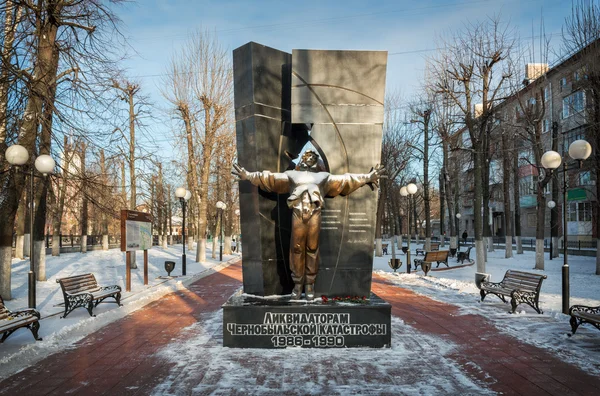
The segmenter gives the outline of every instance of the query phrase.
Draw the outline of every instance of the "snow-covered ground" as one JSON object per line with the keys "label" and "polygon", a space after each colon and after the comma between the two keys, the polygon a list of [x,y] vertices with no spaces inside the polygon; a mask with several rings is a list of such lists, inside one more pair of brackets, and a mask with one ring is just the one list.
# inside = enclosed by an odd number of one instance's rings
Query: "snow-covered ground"
{"label": "snow-covered ground", "polygon": [[[441,389],[487,394],[486,386],[472,381],[448,355],[453,349],[444,338],[417,334],[399,318],[392,318],[392,349],[366,351],[362,348],[347,350],[235,350],[223,347],[209,338],[222,324],[222,311],[205,314],[202,319],[182,332],[182,339],[161,349],[159,356],[177,363],[181,369],[190,370],[205,365],[211,366],[208,375],[219,376],[218,387],[223,390],[229,386],[256,391],[255,362],[270,362],[274,368],[264,367],[265,391],[270,381],[280,381],[276,367],[283,367],[287,378],[300,378],[310,392],[328,391],[339,394],[364,391],[393,393],[401,389],[423,394],[437,393]],[[86,335],[168,293],[184,287],[200,276],[205,276],[219,268],[219,260],[211,260],[203,265],[193,262],[193,252],[188,253],[188,276],[168,280],[157,278],[165,275],[164,260],[177,262],[174,275],[181,274],[180,258],[181,245],[164,250],[156,247],[149,251],[149,286],[143,286],[143,272],[141,262],[133,273],[131,293],[123,292],[123,307],[118,308],[113,304],[100,304],[95,311],[98,317],[90,318],[84,308],[76,310],[65,319],[60,319],[63,298],[56,278],[93,271],[101,285],[118,284],[124,288],[125,271],[124,254],[117,250],[67,254],[57,258],[48,257],[48,282],[38,282],[38,308],[42,314],[40,334],[45,341],[34,342],[30,332],[23,329],[12,335],[0,348],[0,378],[17,371],[52,353],[65,349]],[[523,341],[550,350],[559,357],[600,376],[600,331],[584,324],[573,337],[566,336],[570,329],[568,316],[561,313],[561,276],[562,258],[546,261],[546,271],[533,270],[534,252],[526,252],[511,259],[503,259],[504,251],[497,250],[489,254],[486,272],[491,274],[492,281],[500,281],[508,268],[547,274],[548,278],[543,283],[540,301],[544,314],[539,315],[527,305],[520,305],[516,315],[507,314],[509,307],[493,295],[480,304],[478,290],[474,284],[475,266],[441,271],[431,271],[426,278],[420,270],[407,275],[405,262],[396,274],[387,266],[391,255],[374,258],[374,271],[398,285],[437,300],[458,306],[464,314],[479,314],[488,318],[501,331],[515,335]],[[595,275],[595,257],[570,256],[571,304],[600,305],[600,276]],[[381,387],[360,378],[364,377],[393,376],[399,362],[418,362],[425,366],[432,364],[430,358],[453,373],[444,382],[437,376],[415,374],[413,387]],[[28,261],[14,260],[13,268],[14,299],[6,303],[12,309],[27,306],[27,281]],[[357,377],[346,385],[336,385],[334,378],[324,387],[330,375],[329,366],[320,367],[325,361],[339,368],[347,366],[357,368]],[[156,390],[155,394],[176,394],[186,389],[180,377],[167,378]],[[310,365],[316,376],[326,382],[311,383],[303,368]],[[360,367],[368,367],[368,373],[360,373]],[[236,257],[226,255],[224,262]],[[456,265],[456,259],[450,259],[450,265]],[[400,253],[399,257],[404,262],[406,257]],[[299,359],[307,364],[296,365]]]}
{"label": "snow-covered ground", "polygon": [[[426,278],[421,270],[407,274],[404,254],[396,255],[404,263],[396,273],[389,267],[388,262],[392,255],[374,258],[374,271],[402,287],[406,288],[433,299],[460,307],[463,314],[478,314],[489,318],[499,330],[507,332],[528,343],[550,350],[570,362],[600,375],[600,332],[590,325],[583,325],[579,327],[576,334],[570,337],[569,316],[562,313],[562,276],[563,256],[549,261],[546,256],[544,271],[534,269],[535,259],[535,252],[529,252],[506,259],[503,250],[497,250],[489,252],[485,272],[491,275],[491,282],[500,282],[506,271],[512,269],[548,275],[542,285],[539,305],[543,312],[541,316],[526,304],[519,305],[515,315],[508,313],[510,306],[493,295],[486,296],[485,301],[481,304],[479,291],[474,282],[476,269],[475,265],[448,270],[430,271]],[[570,305],[578,304],[600,306],[600,275],[595,275],[595,257],[569,255],[570,289]],[[456,259],[449,258],[449,266],[458,265]],[[442,263],[440,268],[446,267]]]}
{"label": "snow-covered ground", "polygon": [[[207,263],[198,263],[194,261],[195,251],[187,251],[186,277],[181,276],[181,263],[182,245],[173,245],[166,249],[154,246],[148,253],[148,285],[143,285],[143,253],[138,251],[137,258],[138,269],[132,270],[131,292],[125,292],[125,254],[118,249],[103,251],[92,251],[85,253],[65,253],[58,257],[48,256],[46,261],[47,281],[37,282],[36,293],[37,309],[41,312],[40,330],[39,334],[43,341],[35,342],[30,331],[26,329],[21,329],[12,334],[0,347],[0,378],[20,370],[53,353],[63,350],[85,336],[101,328],[107,324],[121,318],[166,294],[185,287],[190,283],[219,269],[227,261],[238,258],[238,255],[223,255],[223,262],[211,258],[211,249],[207,248]],[[93,310],[96,317],[90,317],[85,308],[79,308],[70,313],[66,318],[60,318],[64,312],[62,291],[56,279],[90,272],[94,274],[99,284],[103,286],[118,285],[122,288],[122,308],[113,303],[102,303]],[[13,259],[12,266],[13,299],[4,303],[13,311],[28,306],[28,282],[29,260]],[[171,279],[167,278],[163,263],[168,260],[176,263]]]}

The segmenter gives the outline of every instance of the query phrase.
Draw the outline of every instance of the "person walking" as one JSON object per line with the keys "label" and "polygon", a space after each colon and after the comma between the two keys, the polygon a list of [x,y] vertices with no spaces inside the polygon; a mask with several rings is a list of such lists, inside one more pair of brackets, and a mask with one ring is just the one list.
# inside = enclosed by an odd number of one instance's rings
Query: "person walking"
{"label": "person walking", "polygon": [[462,235],[463,243],[466,244],[468,235],[466,230],[465,229]]}

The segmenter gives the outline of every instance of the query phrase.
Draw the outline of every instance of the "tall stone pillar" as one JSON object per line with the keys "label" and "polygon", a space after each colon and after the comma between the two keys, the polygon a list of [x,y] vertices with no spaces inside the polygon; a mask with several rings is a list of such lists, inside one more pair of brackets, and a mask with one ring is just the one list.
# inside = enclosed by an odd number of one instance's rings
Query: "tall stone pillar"
{"label": "tall stone pillar", "polygon": [[[306,141],[306,128],[290,125],[291,54],[251,42],[234,50],[234,85],[238,163],[249,171],[270,170],[274,172],[283,172],[291,166],[291,160],[301,149]],[[242,253],[244,293],[262,295],[286,294],[291,291],[292,285],[288,261],[291,224],[291,213],[286,204],[287,195],[268,194],[247,182],[239,183],[240,198],[240,217],[244,248]]]}
{"label": "tall stone pillar", "polygon": [[[312,124],[311,139],[319,151],[330,174],[357,173],[366,173],[381,160],[381,150],[387,56],[386,51],[346,51],[292,50],[292,123],[303,123]],[[321,263],[315,286],[316,295],[336,296],[347,295],[370,296],[377,201],[377,193],[365,186],[348,196],[326,199],[323,211],[320,244]]]}

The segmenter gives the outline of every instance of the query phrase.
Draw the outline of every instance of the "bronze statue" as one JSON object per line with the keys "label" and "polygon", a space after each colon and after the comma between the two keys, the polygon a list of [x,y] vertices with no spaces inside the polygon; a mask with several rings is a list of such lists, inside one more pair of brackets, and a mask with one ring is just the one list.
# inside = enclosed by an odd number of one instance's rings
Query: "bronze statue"
{"label": "bronze statue", "polygon": [[290,266],[294,288],[291,296],[293,300],[300,299],[304,285],[307,300],[314,300],[314,283],[318,271],[319,257],[319,237],[321,225],[321,212],[324,202],[324,197],[334,197],[338,195],[346,196],[365,184],[376,185],[385,168],[378,165],[367,174],[356,174],[332,175],[324,170],[318,154],[313,150],[307,150],[301,155],[301,160],[294,170],[289,170],[282,173],[273,173],[269,171],[255,172],[248,172],[237,164],[233,165],[234,169],[233,173],[242,180],[247,180],[267,192],[284,193],[291,192],[287,202],[293,212],[290,251]]}

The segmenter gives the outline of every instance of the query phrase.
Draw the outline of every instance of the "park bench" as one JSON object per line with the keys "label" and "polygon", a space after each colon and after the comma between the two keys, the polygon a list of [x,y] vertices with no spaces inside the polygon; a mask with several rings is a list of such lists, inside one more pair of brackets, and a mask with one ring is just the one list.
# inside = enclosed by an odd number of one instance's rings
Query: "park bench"
{"label": "park bench", "polygon": [[[439,249],[440,243],[435,242],[431,242],[430,245],[430,251],[438,251]],[[416,255],[425,255],[426,251],[425,250],[425,243],[422,248],[417,248],[416,251]]]}
{"label": "park bench", "polygon": [[470,252],[472,248],[473,247],[469,247],[466,251],[467,252],[458,252],[457,255],[457,262],[459,262],[462,264],[463,264],[465,260],[470,261]]}
{"label": "park bench", "polygon": [[574,305],[569,308],[570,322],[573,335],[575,333],[579,325],[584,323],[588,323],[594,326],[600,330],[600,306],[595,307],[580,305]]}
{"label": "park bench", "polygon": [[117,285],[107,286],[103,287],[98,285],[94,275],[91,273],[79,275],[57,279],[61,286],[64,298],[65,312],[61,318],[65,318],[70,312],[79,307],[85,307],[90,315],[93,316],[93,308],[108,297],[113,297],[116,303],[120,306],[121,292],[121,287]]}
{"label": "park bench", "polygon": [[415,271],[419,265],[423,268],[423,263],[430,263],[436,262],[437,264],[436,268],[439,267],[440,263],[444,263],[448,268],[448,261],[449,251],[444,250],[442,251],[434,251],[426,252],[424,259],[414,259]]}
{"label": "park bench", "polygon": [[0,343],[2,343],[15,331],[21,328],[28,328],[32,333],[35,339],[41,342],[42,338],[37,335],[40,327],[39,321],[40,317],[40,313],[34,309],[26,309],[15,311],[10,311],[4,304],[2,297],[0,295],[0,332],[2,336]]}
{"label": "park bench", "polygon": [[482,281],[480,292],[482,302],[487,294],[493,294],[499,297],[503,302],[507,302],[505,297],[510,297],[510,301],[512,309],[511,313],[515,312],[518,305],[522,303],[526,303],[536,310],[539,314],[543,313],[539,307],[539,295],[542,283],[547,276],[543,275],[513,270],[507,270],[502,281],[498,283]]}

